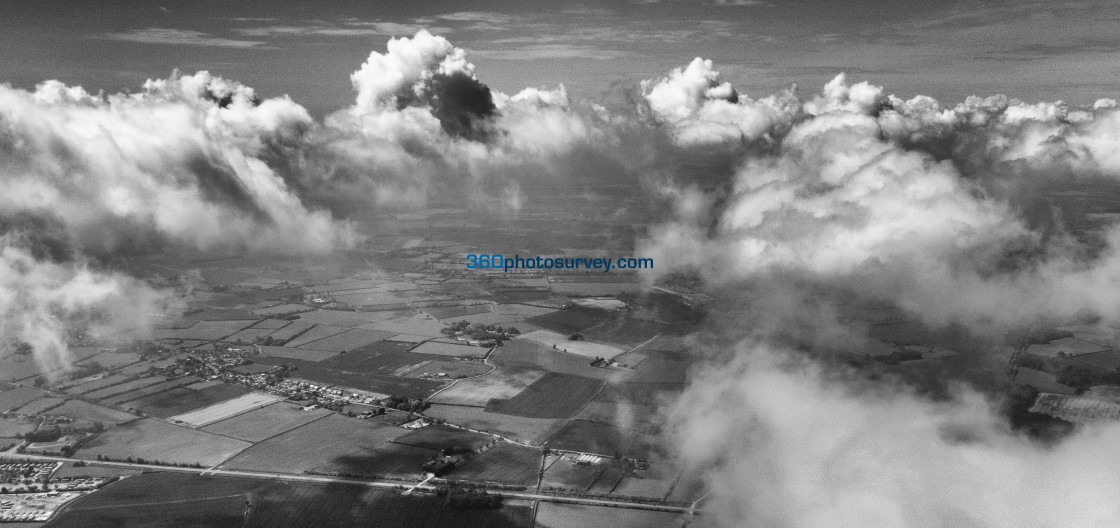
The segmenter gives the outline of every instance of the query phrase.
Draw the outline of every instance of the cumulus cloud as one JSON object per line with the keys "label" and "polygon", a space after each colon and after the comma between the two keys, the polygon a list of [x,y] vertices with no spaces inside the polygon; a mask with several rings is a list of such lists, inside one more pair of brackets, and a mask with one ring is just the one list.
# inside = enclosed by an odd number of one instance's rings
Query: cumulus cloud
{"label": "cumulus cloud", "polygon": [[1115,499],[1120,458],[1113,446],[1120,438],[1120,423],[1093,427],[1052,447],[1043,447],[1009,431],[982,395],[962,387],[954,400],[935,402],[901,387],[854,385],[820,365],[758,343],[741,344],[731,360],[701,374],[678,403],[672,422],[681,460],[689,470],[703,473],[711,494],[704,503],[705,513],[720,526],[801,527],[861,526],[918,527],[964,526],[988,528],[1034,526],[1102,526],[1120,523],[1120,507]]}
{"label": "cumulus cloud", "polygon": [[14,235],[5,235],[0,241],[0,335],[0,349],[4,354],[31,353],[41,371],[51,376],[70,366],[68,343],[74,341],[88,341],[125,331],[133,335],[142,335],[155,317],[171,313],[179,308],[174,298],[126,275],[97,270],[82,262],[55,261],[36,254],[34,246]]}
{"label": "cumulus cloud", "polygon": [[251,88],[202,73],[146,82],[142,92],[132,95],[93,95],[80,88],[49,80],[30,92],[0,85],[0,178],[6,191],[0,198],[0,214],[9,215],[20,213],[59,218],[76,240],[90,249],[108,250],[153,240],[166,240],[205,249],[242,249],[280,253],[323,252],[353,243],[354,236],[349,227],[334,221],[328,212],[311,210],[259,156],[296,142],[313,123],[306,111],[285,97],[260,101]]}

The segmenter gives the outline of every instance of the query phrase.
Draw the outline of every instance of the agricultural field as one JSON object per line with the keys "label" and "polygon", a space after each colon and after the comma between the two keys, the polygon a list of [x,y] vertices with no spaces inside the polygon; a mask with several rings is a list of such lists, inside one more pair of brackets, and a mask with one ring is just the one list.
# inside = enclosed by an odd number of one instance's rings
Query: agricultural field
{"label": "agricultural field", "polygon": [[551,290],[558,294],[569,296],[584,296],[595,297],[614,296],[623,293],[639,292],[641,289],[641,285],[637,283],[632,283],[614,282],[610,283],[600,282],[553,282],[551,285]]}
{"label": "agricultural field", "polygon": [[75,466],[73,462],[68,462],[51,474],[52,478],[107,478],[115,476],[119,476],[134,475],[142,473],[142,470],[124,468],[119,467],[87,465],[81,466]]}
{"label": "agricultural field", "polygon": [[110,386],[84,394],[85,397],[96,400],[100,400],[125,393],[134,390],[166,382],[167,378],[163,376],[152,376],[150,377],[145,377],[122,383]]}
{"label": "agricultural field", "polygon": [[595,526],[618,528],[678,528],[689,525],[695,519],[676,513],[647,510],[635,510],[585,505],[539,502],[536,519],[536,528],[585,528]]}
{"label": "agricultural field", "polygon": [[1074,338],[1111,348],[1120,348],[1120,329],[1118,329],[1103,325],[1073,325],[1055,328],[1056,330],[1065,331],[1072,333]]}
{"label": "agricultural field", "polygon": [[590,358],[602,357],[609,359],[623,353],[623,349],[593,342],[584,340],[571,340],[568,336],[546,330],[539,330],[522,335],[517,338],[534,342],[562,353],[568,353]]}
{"label": "agricultural field", "polygon": [[18,387],[6,391],[0,392],[0,412],[14,410],[39,398],[47,396],[47,392],[42,390],[30,387]]}
{"label": "agricultural field", "polygon": [[264,407],[278,401],[283,398],[274,395],[256,392],[247,394],[181,414],[169,417],[169,421],[176,423],[181,422],[191,426],[201,427],[252,410]]}
{"label": "agricultural field", "polygon": [[595,399],[594,402],[621,403],[627,403],[637,405],[658,406],[671,405],[685,388],[685,384],[667,383],[609,383]]}
{"label": "agricultural field", "polygon": [[[493,312],[496,313],[513,315],[527,319],[546,315],[554,313],[559,310],[559,306],[555,307],[551,307],[538,304],[533,305],[527,304],[514,303],[512,304],[502,304],[494,305]],[[559,305],[563,305],[562,301]]]}
{"label": "agricultural field", "polygon": [[18,412],[22,414],[34,415],[38,414],[61,405],[67,400],[63,398],[51,397],[45,397],[33,401],[19,408]]}
{"label": "agricultural field", "polygon": [[65,388],[63,392],[73,395],[78,395],[87,393],[120,383],[122,383],[128,380],[128,376],[118,374],[114,374]]}
{"label": "agricultural field", "polygon": [[96,363],[108,369],[113,369],[138,362],[141,355],[135,352],[107,350],[101,353],[76,363],[80,365]]}
{"label": "agricultural field", "polygon": [[23,380],[34,376],[41,373],[40,368],[31,355],[13,354],[8,356],[0,358],[0,380],[11,381]]}
{"label": "agricultural field", "polygon": [[586,339],[615,345],[628,350],[641,344],[649,342],[663,332],[670,332],[675,330],[671,327],[659,323],[628,317],[624,317],[590,329],[581,333]]}
{"label": "agricultural field", "polygon": [[[103,400],[102,404],[113,406],[139,399],[177,387],[194,383],[202,380],[193,376],[185,376],[142,388]],[[131,403],[128,407],[135,407]]]}
{"label": "agricultural field", "polygon": [[599,379],[611,379],[620,378],[625,374],[620,371],[611,369],[594,367],[590,365],[592,360],[571,354],[560,353],[542,345],[519,338],[504,342],[501,347],[496,347],[493,352],[488,358],[489,363],[497,366],[531,370],[540,370],[574,375]]}
{"label": "agricultural field", "polygon": [[275,331],[273,328],[253,326],[242,330],[223,339],[223,341],[234,343],[245,343],[250,344],[255,342],[259,339],[261,339]]}
{"label": "agricultural field", "polygon": [[1018,384],[1028,385],[1037,389],[1041,392],[1046,392],[1060,394],[1073,395],[1077,392],[1073,388],[1058,383],[1054,374],[1020,366],[1016,370],[1014,382]]}
{"label": "agricultural field", "polygon": [[451,324],[460,321],[466,321],[472,324],[495,325],[506,327],[515,327],[520,331],[525,324],[523,318],[515,315],[492,312],[487,312],[470,315],[441,319],[442,323]]}
{"label": "agricultural field", "polygon": [[688,382],[688,375],[693,365],[692,362],[679,361],[657,358],[650,358],[642,362],[630,373],[623,380],[628,383],[665,383],[682,384]]}
{"label": "agricultural field", "polygon": [[316,326],[315,324],[301,321],[293,321],[272,333],[267,336],[272,338],[273,340],[284,341],[292,339]]}
{"label": "agricultural field", "polygon": [[308,411],[304,411],[299,407],[285,402],[279,402],[207,425],[202,430],[256,443],[296,428],[334,413],[321,408]]}
{"label": "agricultural field", "polygon": [[258,308],[251,311],[255,315],[266,317],[270,317],[278,315],[286,315],[296,313],[312,311],[314,308],[301,304],[288,303],[284,304],[276,305],[265,308]]}
{"label": "agricultural field", "polygon": [[569,335],[576,332],[580,332],[592,327],[617,320],[625,316],[621,312],[613,311],[607,311],[575,306],[550,314],[529,319],[530,322],[543,328],[563,334]]}
{"label": "agricultural field", "polygon": [[301,345],[293,345],[289,342],[289,346],[335,352],[347,352],[376,342],[395,335],[393,333],[355,328],[324,338],[308,342]]}
{"label": "agricultural field", "polygon": [[284,344],[285,346],[297,348],[308,343],[347,331],[347,328],[324,325],[317,325]]}
{"label": "agricultural field", "polygon": [[453,479],[492,482],[528,486],[536,485],[538,479],[542,453],[537,449],[524,447],[506,442],[499,443],[467,461],[463,466],[454,469],[448,477]]}
{"label": "agricultural field", "polygon": [[491,348],[454,344],[436,341],[427,341],[412,349],[412,352],[441,356],[454,357],[485,358],[489,352]]}
{"label": "agricultural field", "polygon": [[137,409],[149,415],[165,419],[213,404],[249,393],[250,389],[240,385],[225,383],[195,390],[184,387],[177,387],[126,403],[129,408]]}
{"label": "agricultural field", "polygon": [[435,424],[427,426],[392,440],[395,443],[440,451],[447,449],[457,452],[468,451],[473,451],[496,441],[493,437],[444,425]]}
{"label": "agricultural field", "polygon": [[38,419],[32,419],[33,421],[25,420],[24,418],[6,417],[0,417],[0,438],[14,438],[34,431],[37,427]]}
{"label": "agricultural field", "polygon": [[290,364],[298,369],[291,373],[291,377],[306,380],[318,384],[323,384],[343,387],[380,394],[385,394],[424,399],[445,386],[447,382],[443,381],[413,378],[403,378],[392,375],[385,375],[341,368],[333,366],[293,359],[258,357],[256,362],[266,364]]}
{"label": "agricultural field", "polygon": [[619,454],[627,457],[649,459],[654,450],[650,437],[625,431],[611,425],[589,421],[576,419],[570,421],[544,444],[549,449],[597,454],[609,457]]}
{"label": "agricultural field", "polygon": [[[406,434],[407,430],[370,421],[333,414],[260,442],[224,464],[223,468],[301,473],[310,470],[323,471],[346,471],[349,467],[355,474],[373,474],[370,468],[387,464],[396,464],[400,461],[378,460],[391,456],[393,446],[380,446],[390,440]],[[409,474],[421,475],[423,462],[438,454],[433,450],[422,450],[424,457],[413,467],[406,468]],[[415,450],[405,449],[409,446],[394,446],[406,455],[415,454]]]}
{"label": "agricultural field", "polygon": [[287,325],[292,323],[292,321],[285,320],[281,319],[263,319],[255,324],[252,328],[266,328],[276,330],[283,328]]}
{"label": "agricultural field", "polygon": [[338,355],[338,352],[333,352],[300,348],[295,348],[276,346],[262,346],[260,348],[264,357],[288,359],[296,359],[311,362],[318,362]]}
{"label": "agricultural field", "polygon": [[440,337],[444,335],[441,331],[445,324],[422,313],[417,313],[411,315],[375,322],[359,326],[363,328],[405,334],[433,337]]}
{"label": "agricultural field", "polygon": [[677,469],[670,464],[655,462],[646,470],[634,470],[625,475],[613,491],[615,495],[660,498],[667,496],[672,489],[677,476]]}
{"label": "agricultural field", "polygon": [[326,310],[321,309],[301,314],[299,320],[302,322],[306,322],[329,325],[338,327],[353,328],[364,324],[368,324],[376,320],[380,320],[385,317],[380,314],[365,312],[358,312],[335,310]]}
{"label": "agricultural field", "polygon": [[491,399],[510,399],[544,375],[545,371],[501,367],[484,376],[474,378],[458,380],[450,387],[440,392],[431,398],[432,403],[485,407]]}
{"label": "agricultural field", "polygon": [[550,372],[531,384],[511,399],[503,401],[497,400],[488,403],[486,411],[537,418],[566,418],[575,414],[603,389],[604,381],[584,377]]}
{"label": "agricultural field", "polygon": [[1110,370],[1115,370],[1120,368],[1120,351],[1111,351],[1098,352],[1080,355],[1075,358],[1075,362],[1084,363],[1101,369]]}
{"label": "agricultural field", "polygon": [[98,421],[108,424],[118,424],[135,420],[137,416],[118,410],[78,400],[69,400],[62,405],[44,412],[45,415],[56,416],[65,416],[72,419],[91,422]]}
{"label": "agricultural field", "polygon": [[491,304],[477,304],[475,305],[442,306],[438,307],[427,307],[422,310],[434,319],[444,319],[467,316],[469,315],[491,313]]}
{"label": "agricultural field", "polygon": [[589,464],[576,464],[576,455],[567,454],[562,456],[550,455],[546,465],[546,469],[541,484],[542,488],[568,488],[586,492],[596,483],[600,476],[610,465],[614,460],[605,458],[601,463]]}
{"label": "agricultural field", "polygon": [[254,324],[257,320],[230,320],[208,321],[198,321],[189,328],[184,329],[156,331],[156,336],[165,338],[215,341],[236,333]]}
{"label": "agricultural field", "polygon": [[242,526],[245,514],[245,503],[252,490],[264,486],[264,482],[245,479],[221,478],[167,472],[130,476],[99,491],[82,497],[71,503],[49,522],[52,527],[71,528],[115,528],[127,526],[140,528],[191,527],[225,527]]}
{"label": "agricultural field", "polygon": [[539,446],[556,429],[562,424],[563,420],[539,419],[485,412],[483,408],[452,405],[433,404],[424,414],[437,419],[444,419],[449,422],[476,430],[494,433],[523,442]]}
{"label": "agricultural field", "polygon": [[1063,353],[1068,356],[1080,356],[1080,355],[1107,351],[1109,347],[1074,338],[1063,338],[1044,344],[1032,344],[1025,349],[1027,353],[1049,358],[1056,357]]}
{"label": "agricultural field", "polygon": [[426,378],[453,379],[479,377],[490,373],[495,367],[480,363],[469,361],[439,360],[428,362],[401,375],[412,378]]}
{"label": "agricultural field", "polygon": [[626,308],[626,303],[615,298],[609,297],[605,297],[601,298],[577,298],[572,300],[573,304],[588,308],[593,308],[603,310],[618,310]]}
{"label": "agricultural field", "polygon": [[126,424],[113,426],[85,444],[78,450],[77,457],[91,459],[99,455],[119,460],[133,457],[177,463],[197,463],[210,467],[251,446],[247,442],[174,425],[150,417]]}

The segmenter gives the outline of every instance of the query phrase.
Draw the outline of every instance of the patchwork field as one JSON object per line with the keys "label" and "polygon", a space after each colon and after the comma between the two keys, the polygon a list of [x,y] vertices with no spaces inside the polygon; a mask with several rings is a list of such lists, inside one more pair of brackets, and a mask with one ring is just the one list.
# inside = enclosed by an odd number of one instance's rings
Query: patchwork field
{"label": "patchwork field", "polygon": [[[317,383],[345,387],[380,394],[396,395],[414,398],[425,398],[441,388],[448,382],[430,379],[404,378],[391,375],[372,373],[368,369],[344,367],[323,362],[309,362],[293,359],[258,357],[256,362],[267,364],[291,364],[297,368],[290,377],[302,379]],[[414,365],[426,360],[418,357],[413,360]],[[352,352],[339,357],[357,353]]]}
{"label": "patchwork field", "polygon": [[114,409],[78,400],[70,400],[60,406],[45,412],[46,415],[65,416],[72,419],[87,421],[99,421],[108,424],[117,424],[137,420],[137,416]]}
{"label": "patchwork field", "polygon": [[0,411],[7,411],[16,409],[48,394],[47,392],[39,389],[28,387],[18,387],[6,391],[0,392]]}
{"label": "patchwork field", "polygon": [[510,368],[503,367],[495,370],[491,373],[481,377],[458,380],[450,387],[433,396],[431,402],[483,407],[492,399],[510,399],[544,375],[545,371]]}
{"label": "patchwork field", "polygon": [[1032,354],[1047,357],[1056,357],[1061,353],[1071,356],[1077,356],[1097,352],[1107,351],[1109,347],[1074,338],[1064,338],[1044,344],[1032,344],[1026,348],[1026,352]]}
{"label": "patchwork field", "polygon": [[595,326],[617,320],[624,316],[621,312],[601,310],[575,306],[550,314],[529,319],[529,321],[542,327],[563,334],[569,334],[582,331]]}
{"label": "patchwork field", "polygon": [[299,335],[317,326],[313,323],[301,321],[293,321],[272,333],[267,336],[277,341],[285,341],[290,340]]}
{"label": "patchwork field", "polygon": [[375,322],[360,326],[362,328],[405,334],[426,336],[433,337],[442,337],[441,329],[445,326],[442,322],[433,319],[422,313]]}
{"label": "patchwork field", "polygon": [[630,457],[649,459],[654,451],[654,447],[649,437],[632,433],[607,424],[576,419],[570,421],[545,443],[546,447],[557,450],[597,454],[609,457],[619,454]]}
{"label": "patchwork field", "polygon": [[353,328],[364,324],[368,324],[376,320],[380,320],[383,318],[378,314],[367,312],[358,312],[335,310],[323,310],[318,310],[301,314],[299,320],[303,322],[309,322],[319,324],[324,324],[338,327]]}
{"label": "patchwork field", "polygon": [[478,362],[446,360],[429,361],[419,367],[402,374],[406,377],[415,378],[429,378],[448,379],[469,378],[486,375],[495,368]]}
{"label": "patchwork field", "polygon": [[288,403],[279,402],[213,423],[202,428],[202,430],[213,433],[228,436],[255,443],[299,427],[333,413],[334,412],[321,408],[308,411],[304,411],[299,407]]}
{"label": "patchwork field", "polygon": [[48,397],[35,400],[19,408],[18,413],[32,415],[41,413],[53,408],[62,405],[66,400],[63,398]]}
{"label": "patchwork field", "polygon": [[37,428],[38,419],[31,418],[36,421],[29,421],[22,418],[0,418],[0,438],[13,438],[24,435],[33,431]]}
{"label": "patchwork field", "polygon": [[537,449],[524,447],[506,442],[501,442],[472,458],[462,466],[454,469],[449,478],[477,481],[494,482],[528,486],[537,484],[542,453]]}
{"label": "patchwork field", "polygon": [[571,340],[568,336],[547,330],[539,330],[518,336],[518,338],[530,341],[563,353],[574,354],[589,358],[603,357],[609,359],[623,353],[625,351],[620,348],[584,340]]}
{"label": "patchwork field", "polygon": [[373,343],[395,335],[389,332],[361,329],[355,328],[324,338],[308,342],[301,345],[293,345],[289,342],[289,346],[296,346],[303,348],[336,352],[347,352]]}
{"label": "patchwork field", "polygon": [[347,331],[347,328],[324,325],[317,325],[284,344],[285,346],[297,348],[308,343]]}
{"label": "patchwork field", "polygon": [[211,466],[247,448],[251,444],[239,440],[174,425],[158,420],[147,418],[122,425],[113,426],[80,448],[77,455],[83,458],[94,458],[99,454],[115,459],[124,459],[129,456],[170,462],[199,463],[205,466]]}
{"label": "patchwork field", "polygon": [[428,307],[421,310],[435,319],[444,319],[467,316],[476,314],[491,313],[491,306],[488,304],[478,304],[474,305],[445,306],[437,307]]}
{"label": "patchwork field", "polygon": [[168,419],[173,422],[182,422],[186,424],[201,427],[236,415],[241,413],[266,406],[282,399],[274,395],[256,392],[247,394],[185,413],[169,417]]}
{"label": "patchwork field", "polygon": [[110,386],[84,394],[84,396],[91,399],[100,400],[125,393],[134,390],[166,382],[167,378],[163,376],[151,376],[137,379],[130,381]]}
{"label": "patchwork field", "polygon": [[543,487],[558,487],[574,489],[581,491],[587,491],[597,482],[599,478],[613,460],[608,459],[602,463],[594,464],[577,464],[574,455],[565,455],[561,457],[550,456],[551,461],[546,463],[547,467],[541,483]]}
{"label": "patchwork field", "polygon": [[113,385],[127,381],[129,377],[119,374],[115,374],[105,377],[69,387],[62,391],[68,394],[78,395],[90,392]]}
{"label": "patchwork field", "polygon": [[440,451],[448,449],[458,452],[475,450],[496,441],[493,437],[444,425],[435,424],[425,427],[392,440],[396,443]]}
{"label": "patchwork field", "polygon": [[584,528],[594,526],[618,528],[677,528],[687,525],[692,519],[681,514],[646,510],[634,510],[584,505],[540,502],[537,511],[536,528]]}
{"label": "patchwork field", "polygon": [[621,378],[622,373],[616,370],[592,367],[589,359],[571,354],[560,353],[542,345],[530,341],[519,339],[513,339],[494,349],[493,353],[488,357],[488,362],[498,366],[532,370],[541,370],[601,379]]}
{"label": "patchwork field", "polygon": [[[234,469],[259,470],[298,473],[326,466],[356,464],[357,460],[373,461],[378,445],[406,434],[407,430],[371,421],[332,414],[261,442],[225,463],[222,467]],[[422,469],[417,465],[414,471],[418,476]],[[437,452],[431,451],[427,456],[434,456]]]}
{"label": "patchwork field", "polygon": [[282,304],[269,307],[251,310],[253,314],[266,317],[311,311],[315,309],[302,304],[287,303],[289,304]]}
{"label": "patchwork field", "polygon": [[421,344],[412,350],[411,352],[452,357],[459,357],[482,358],[486,357],[490,350],[489,348],[466,345],[461,345],[435,341],[429,341]]}
{"label": "patchwork field", "polygon": [[146,414],[164,419],[249,393],[250,389],[240,385],[224,384],[206,387],[198,390],[192,390],[185,387],[178,387],[129,402],[125,405],[131,408],[138,409]]}
{"label": "patchwork field", "polygon": [[[177,387],[194,383],[202,380],[193,376],[185,376],[142,388],[123,394],[103,400],[102,403],[106,405],[118,405],[162,392]],[[129,407],[136,407],[130,404]]]}
{"label": "patchwork field", "polygon": [[199,321],[187,329],[164,330],[156,332],[157,337],[179,339],[204,340],[219,340],[250,326],[257,321],[253,320]]}
{"label": "patchwork field", "polygon": [[485,409],[491,412],[538,418],[566,418],[575,414],[602,389],[604,382],[600,380],[550,372],[531,384],[511,399],[503,401],[497,400],[491,401]]}
{"label": "patchwork field", "polygon": [[338,355],[338,352],[325,351],[302,348],[295,348],[275,346],[261,346],[262,356],[276,358],[295,359],[313,362],[321,361]]}
{"label": "patchwork field", "polygon": [[452,405],[433,404],[424,414],[433,418],[444,419],[449,422],[476,430],[496,433],[523,442],[539,446],[555,430],[562,425],[563,420],[541,419],[485,412],[483,408]]}
{"label": "patchwork field", "polygon": [[108,350],[77,363],[82,364],[95,363],[109,369],[113,369],[119,367],[132,364],[140,361],[140,354],[133,352]]}

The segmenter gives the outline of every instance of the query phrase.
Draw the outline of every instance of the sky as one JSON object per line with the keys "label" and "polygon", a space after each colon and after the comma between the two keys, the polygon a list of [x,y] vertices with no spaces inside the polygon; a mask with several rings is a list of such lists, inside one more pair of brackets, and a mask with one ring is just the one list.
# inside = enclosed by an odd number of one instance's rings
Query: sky
{"label": "sky", "polygon": [[319,117],[353,102],[349,74],[392,36],[410,36],[423,27],[465,49],[484,83],[509,94],[528,86],[553,87],[563,82],[574,98],[597,100],[607,97],[613,87],[662,76],[698,56],[713,60],[723,77],[751,97],[763,97],[793,83],[812,93],[841,71],[855,81],[868,80],[899,96],[928,95],[950,103],[971,95],[1005,94],[1028,102],[1060,100],[1080,104],[1118,95],[1116,82],[1120,68],[1120,4],[1091,0],[988,2],[753,0],[555,3],[524,1],[509,2],[381,1],[376,2],[208,1],[167,0],[124,2],[4,2],[0,7],[0,81],[25,89],[50,78],[81,85],[91,92],[135,91],[148,78],[164,78],[174,68],[189,74],[202,69],[251,85],[265,96],[287,94]]}

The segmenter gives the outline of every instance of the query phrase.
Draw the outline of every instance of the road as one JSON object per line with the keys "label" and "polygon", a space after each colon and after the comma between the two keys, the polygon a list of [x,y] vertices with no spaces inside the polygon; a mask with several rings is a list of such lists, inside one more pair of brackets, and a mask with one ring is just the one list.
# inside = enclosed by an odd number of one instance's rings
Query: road
{"label": "road", "polygon": [[[320,483],[343,484],[389,489],[412,485],[412,489],[434,490],[435,486],[418,483],[399,481],[381,481],[361,480],[341,477],[220,469],[210,468],[204,469],[109,461],[87,461],[90,465],[117,467],[144,470],[191,473],[207,476],[219,476],[273,479],[288,481]],[[594,499],[562,496],[535,492],[522,492],[487,489],[488,493],[509,498],[564,503],[592,505],[631,509],[664,511],[679,513],[699,513],[691,507],[667,505],[638,503],[605,499]],[[57,462],[75,462],[72,458],[16,453],[14,450],[2,453],[6,457]]]}

